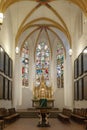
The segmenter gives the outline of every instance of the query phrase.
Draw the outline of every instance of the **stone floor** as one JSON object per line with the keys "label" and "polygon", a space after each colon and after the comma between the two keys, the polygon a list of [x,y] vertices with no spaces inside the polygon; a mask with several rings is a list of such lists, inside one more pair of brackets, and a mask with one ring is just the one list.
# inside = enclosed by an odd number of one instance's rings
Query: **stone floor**
{"label": "stone floor", "polygon": [[10,124],[5,127],[4,130],[85,130],[85,126],[83,124],[79,124],[75,122],[71,121],[70,123],[66,123],[66,124],[61,122],[61,121],[55,118],[50,118],[49,121],[50,127],[37,127],[37,126],[39,119],[37,118],[21,118],[19,119],[13,123]]}

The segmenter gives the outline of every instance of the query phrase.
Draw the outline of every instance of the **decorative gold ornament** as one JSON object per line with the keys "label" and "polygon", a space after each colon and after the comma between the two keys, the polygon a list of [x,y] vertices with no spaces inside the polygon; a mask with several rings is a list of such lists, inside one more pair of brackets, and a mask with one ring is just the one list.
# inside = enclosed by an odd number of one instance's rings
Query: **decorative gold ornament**
{"label": "decorative gold ornament", "polygon": [[50,87],[46,86],[45,80],[43,74],[41,78],[40,84],[37,88],[35,85],[33,92],[35,100],[36,99],[44,99],[42,98],[47,99],[52,99],[53,98],[52,95],[53,91],[52,93],[52,87]]}

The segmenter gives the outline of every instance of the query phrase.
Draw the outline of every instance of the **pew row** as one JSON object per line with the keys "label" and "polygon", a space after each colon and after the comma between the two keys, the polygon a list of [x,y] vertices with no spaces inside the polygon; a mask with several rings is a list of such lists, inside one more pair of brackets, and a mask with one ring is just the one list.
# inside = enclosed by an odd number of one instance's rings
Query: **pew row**
{"label": "pew row", "polygon": [[9,108],[8,110],[5,108],[0,108],[0,120],[4,120],[4,124],[8,123],[9,121],[9,123],[19,118],[20,116],[20,114],[16,112],[15,108]]}
{"label": "pew row", "polygon": [[71,119],[72,119],[79,123],[83,123],[84,121],[85,119],[86,121],[87,115],[87,110],[84,108],[79,109],[81,108],[74,108],[72,114],[71,115]]}
{"label": "pew row", "polygon": [[66,122],[70,122],[70,118],[71,114],[72,111],[70,109],[64,108],[63,108],[62,112],[58,114],[58,119],[59,119],[65,123]]}

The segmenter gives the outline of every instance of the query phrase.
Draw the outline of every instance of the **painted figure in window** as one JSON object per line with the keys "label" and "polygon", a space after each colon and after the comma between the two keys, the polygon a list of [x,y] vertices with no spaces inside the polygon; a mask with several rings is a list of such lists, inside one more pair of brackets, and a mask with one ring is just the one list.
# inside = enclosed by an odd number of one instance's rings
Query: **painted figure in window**
{"label": "painted figure in window", "polygon": [[48,81],[49,83],[49,66],[50,56],[50,52],[49,48],[47,44],[43,42],[42,42],[38,44],[36,50],[36,85],[39,86],[37,85],[41,82],[38,82],[38,78],[41,78],[42,74],[44,75],[46,84]]}
{"label": "painted figure in window", "polygon": [[57,57],[56,55],[57,59],[57,84],[58,88],[60,88],[64,87],[64,50],[62,45],[61,44],[57,44]]}
{"label": "painted figure in window", "polygon": [[26,42],[23,47],[22,50],[22,86],[28,87],[29,85],[29,52],[28,43]]}

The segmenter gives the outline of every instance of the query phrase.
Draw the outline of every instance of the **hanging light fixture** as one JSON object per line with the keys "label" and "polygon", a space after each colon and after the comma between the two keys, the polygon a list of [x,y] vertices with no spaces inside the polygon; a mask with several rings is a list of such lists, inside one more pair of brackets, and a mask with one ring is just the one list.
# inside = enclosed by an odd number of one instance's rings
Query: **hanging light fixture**
{"label": "hanging light fixture", "polygon": [[83,52],[85,54],[87,54],[87,47],[86,47]]}
{"label": "hanging light fixture", "polygon": [[17,55],[19,52],[19,47],[16,47],[15,51]]}
{"label": "hanging light fixture", "polygon": [[[16,25],[17,23],[16,28],[16,33],[18,30],[19,18],[19,1],[16,8]],[[17,45],[15,49],[15,53],[18,55],[20,50],[18,46],[19,43],[17,43]]]}
{"label": "hanging light fixture", "polygon": [[69,49],[69,55],[72,56],[72,49]]}
{"label": "hanging light fixture", "polygon": [[0,25],[4,24],[3,23],[3,17],[4,19],[3,13],[0,12]]}

